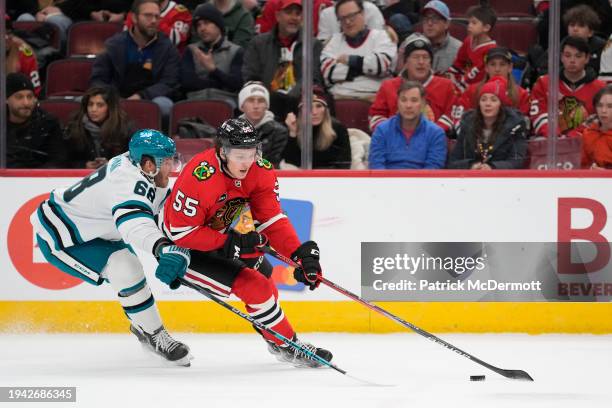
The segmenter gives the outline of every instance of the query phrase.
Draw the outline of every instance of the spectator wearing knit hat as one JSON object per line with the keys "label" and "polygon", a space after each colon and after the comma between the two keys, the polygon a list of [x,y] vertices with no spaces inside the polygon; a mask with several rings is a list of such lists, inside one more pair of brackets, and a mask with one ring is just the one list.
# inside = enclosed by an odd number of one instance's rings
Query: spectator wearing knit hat
{"label": "spectator wearing knit hat", "polygon": [[519,169],[524,167],[527,150],[527,132],[525,120],[521,113],[510,107],[511,102],[507,95],[507,80],[503,77],[497,76],[492,78],[480,88],[478,107],[474,110],[467,112],[461,120],[457,133],[457,142],[450,155],[448,168],[485,170],[500,169]]}
{"label": "spectator wearing knit hat", "polygon": [[422,18],[423,34],[428,38],[432,45],[433,57],[432,69],[437,74],[441,74],[447,71],[455,60],[458,51],[462,44],[461,41],[449,34],[449,28],[451,20],[450,10],[446,4],[439,0],[431,0],[421,9]]}
{"label": "spectator wearing knit hat", "polygon": [[193,16],[194,27],[199,38],[197,42],[188,46],[181,60],[181,84],[189,100],[207,100],[214,99],[226,101],[236,108],[236,94],[242,86],[242,76],[241,71],[244,51],[241,47],[228,40],[224,35],[225,29],[223,17],[220,11],[211,4],[207,3],[197,8]]}
{"label": "spectator wearing knit hat", "polygon": [[252,81],[245,84],[238,96],[239,104],[239,108],[243,113],[240,118],[245,119],[252,123],[259,133],[262,141],[262,149],[263,157],[269,161],[276,167],[278,167],[288,139],[288,129],[280,123],[275,121],[274,114],[269,110],[270,100],[269,92],[263,83],[256,81]]}
{"label": "spectator wearing knit hat", "polygon": [[255,25],[253,16],[243,6],[241,0],[209,0],[222,14],[225,26],[225,33],[228,39],[234,43],[244,48],[250,43],[255,34]]}
{"label": "spectator wearing knit hat", "polygon": [[419,82],[424,86],[426,103],[425,112],[426,117],[448,133],[452,128],[452,109],[456,102],[457,96],[457,90],[449,79],[433,75],[432,64],[433,51],[428,39],[421,34],[415,33],[410,36],[404,41],[402,53],[404,57],[399,76],[383,81],[369,110],[369,120],[371,131],[375,130],[376,126],[394,115],[397,111],[397,93],[402,83],[409,80]]}
{"label": "spectator wearing knit hat", "polygon": [[62,131],[58,120],[42,110],[37,105],[37,101],[31,79],[20,73],[7,74],[6,81],[7,137],[7,168],[37,168],[64,167],[65,157],[62,141]]}

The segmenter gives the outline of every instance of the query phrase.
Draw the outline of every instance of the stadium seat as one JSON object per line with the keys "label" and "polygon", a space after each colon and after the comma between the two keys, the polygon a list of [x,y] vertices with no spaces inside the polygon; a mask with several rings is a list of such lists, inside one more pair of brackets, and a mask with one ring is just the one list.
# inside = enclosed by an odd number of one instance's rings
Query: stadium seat
{"label": "stadium seat", "polygon": [[62,126],[63,128],[67,125],[73,114],[79,110],[80,105],[81,104],[73,100],[61,100],[44,100],[39,103],[41,109],[51,114],[57,118]]}
{"label": "stadium seat", "polygon": [[127,113],[128,117],[138,129],[152,129],[161,130],[161,112],[159,106],[153,102],[145,100],[121,100],[120,104],[123,110]]}
{"label": "stadium seat", "polygon": [[233,117],[233,110],[231,106],[225,102],[212,100],[204,101],[182,101],[174,104],[171,112],[170,131],[171,135],[175,135],[178,130],[178,123],[181,119],[198,117],[215,128],[219,126],[226,120]]}
{"label": "stadium seat", "polygon": [[48,65],[47,70],[47,74],[45,86],[45,94],[47,98],[52,97],[81,96],[89,87],[89,82],[92,70],[93,63],[93,59],[74,59],[64,59],[55,61]]}
{"label": "stadium seat", "polygon": [[196,139],[185,139],[177,138],[175,139],[177,151],[179,154],[180,159],[184,166],[194,156],[202,151],[212,147],[214,143],[213,139],[204,138]]}
{"label": "stadium seat", "polygon": [[[463,41],[467,35],[467,25],[463,22],[452,20],[449,26],[449,31],[450,35],[456,38],[461,41]],[[422,33],[422,23],[419,23],[414,26],[414,31]]]}
{"label": "stadium seat", "polygon": [[354,128],[359,129],[369,134],[368,112],[370,107],[370,103],[362,100],[346,99],[339,99],[335,101],[335,111],[336,119],[342,123],[347,128]]}
{"label": "stadium seat", "polygon": [[533,0],[490,0],[490,4],[496,12],[499,17],[536,17],[532,11],[533,5]]}
{"label": "stadium seat", "polygon": [[104,22],[83,21],[73,24],[68,31],[67,48],[67,54],[69,57],[82,56],[92,57],[99,54],[105,50],[105,41],[112,36],[122,30],[122,26],[120,24]]}
{"label": "stadium seat", "polygon": [[522,55],[526,55],[529,47],[537,42],[538,35],[536,26],[533,20],[515,19],[498,21],[492,31],[491,36],[496,41],[498,45],[510,48],[511,49]]}
{"label": "stadium seat", "polygon": [[467,10],[472,6],[481,4],[479,0],[443,0],[448,7],[451,13],[451,17],[461,17],[465,16]]}
{"label": "stadium seat", "polygon": [[[59,28],[56,25],[48,23],[32,21],[14,21],[13,24],[13,31],[23,31],[30,32],[41,31],[46,32],[46,30],[50,30],[51,35],[49,41],[51,46],[59,50],[61,46],[61,41]],[[44,29],[40,30],[42,27],[46,27]]]}
{"label": "stadium seat", "polygon": [[[556,168],[562,170],[580,169],[581,163],[582,137],[573,137],[571,138],[557,138],[557,153],[556,151],[557,161]],[[548,151],[548,140],[545,138],[539,138],[536,140],[530,140],[528,143],[528,168],[542,170],[548,169],[548,161],[547,157]]]}

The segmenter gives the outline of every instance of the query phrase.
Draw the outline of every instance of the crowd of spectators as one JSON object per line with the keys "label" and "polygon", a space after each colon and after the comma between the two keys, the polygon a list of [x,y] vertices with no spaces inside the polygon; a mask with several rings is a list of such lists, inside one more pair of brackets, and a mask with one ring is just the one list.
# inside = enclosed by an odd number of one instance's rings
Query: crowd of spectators
{"label": "crowd of spectators", "polygon": [[[366,0],[313,0],[313,37],[312,53],[313,93],[312,114],[314,168],[352,168],[351,129],[337,117],[346,117],[346,112],[335,112],[338,100],[352,100],[369,105],[367,132],[371,135],[368,162],[371,169],[518,169],[527,167],[529,141],[548,136],[583,139],[582,167],[597,169],[612,167],[612,5],[608,0],[561,1],[563,39],[560,50],[559,107],[558,128],[551,132],[548,125],[548,61],[546,35],[550,2],[533,0],[532,17],[520,17],[536,26],[539,36],[524,54],[497,40],[495,26],[503,18],[488,1],[466,0],[466,13],[458,16],[441,0],[387,0],[379,3]],[[301,101],[303,0],[91,0],[8,0],[6,10],[7,163],[12,168],[98,168],[124,149],[136,124],[122,108],[122,100],[144,100],[154,102],[161,112],[162,130],[169,130],[171,113],[177,101],[223,101],[239,116],[252,122],[264,138],[264,156],[281,169],[301,166]],[[119,31],[105,41],[104,51],[95,55],[88,90],[73,98],[81,103],[64,126],[37,104],[45,98],[45,74],[49,55],[35,36],[13,29],[17,22],[46,22],[60,36],[55,58],[71,58],[65,54],[71,26],[84,20],[118,25]],[[459,39],[450,34],[452,25],[463,24],[467,36]]]}

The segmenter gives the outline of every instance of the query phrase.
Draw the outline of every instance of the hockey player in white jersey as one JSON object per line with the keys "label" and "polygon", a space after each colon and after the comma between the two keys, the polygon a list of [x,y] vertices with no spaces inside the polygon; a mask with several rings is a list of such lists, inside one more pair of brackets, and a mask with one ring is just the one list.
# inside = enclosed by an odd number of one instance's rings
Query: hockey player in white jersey
{"label": "hockey player in white jersey", "polygon": [[31,217],[39,247],[47,261],[62,271],[95,285],[100,285],[105,281],[110,283],[131,323],[130,329],[144,345],[165,359],[177,365],[189,366],[192,358],[186,345],[172,338],[164,328],[153,296],[145,278],[143,267],[132,248],[137,248],[154,255],[159,260],[155,276],[174,289],[180,286],[177,279],[183,277],[190,261],[189,251],[175,245],[161,233],[154,220],[170,191],[168,187],[169,175],[173,168],[176,147],[172,140],[156,130],[143,129],[134,133],[129,144],[129,151],[111,159],[109,163],[70,187],[55,189]]}

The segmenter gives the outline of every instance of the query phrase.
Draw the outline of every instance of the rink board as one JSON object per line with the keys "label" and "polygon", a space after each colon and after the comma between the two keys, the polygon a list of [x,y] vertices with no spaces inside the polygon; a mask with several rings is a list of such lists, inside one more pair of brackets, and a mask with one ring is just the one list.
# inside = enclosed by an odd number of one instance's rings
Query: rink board
{"label": "rink board", "polygon": [[[557,242],[559,198],[582,198],[598,202],[605,209],[612,210],[612,179],[608,172],[504,172],[484,173],[453,171],[411,172],[325,171],[313,172],[279,173],[281,197],[310,205],[309,219],[298,221],[311,227],[309,238],[318,242],[322,252],[322,262],[327,277],[356,293],[360,293],[360,242],[454,242],[477,241],[500,242]],[[125,330],[125,318],[108,285],[98,288],[69,279],[51,269],[34,246],[31,228],[27,220],[38,204],[53,187],[72,184],[87,172],[43,171],[0,171],[0,188],[5,192],[1,206],[0,231],[4,248],[0,254],[0,332],[120,332]],[[429,330],[444,332],[612,333],[612,307],[611,303],[581,303],[392,302],[379,304],[409,321]],[[314,291],[280,290],[280,296],[286,313],[299,331],[378,332],[402,331],[406,329],[325,288]],[[201,332],[247,332],[251,327],[190,290],[170,291],[152,277],[150,282],[166,324],[175,330]],[[593,223],[593,216],[586,211],[572,213],[572,227],[583,228]],[[612,238],[612,228],[606,223],[600,234],[607,239]],[[151,256],[144,264],[151,278],[154,261]],[[294,289],[291,276],[280,283]]]}

